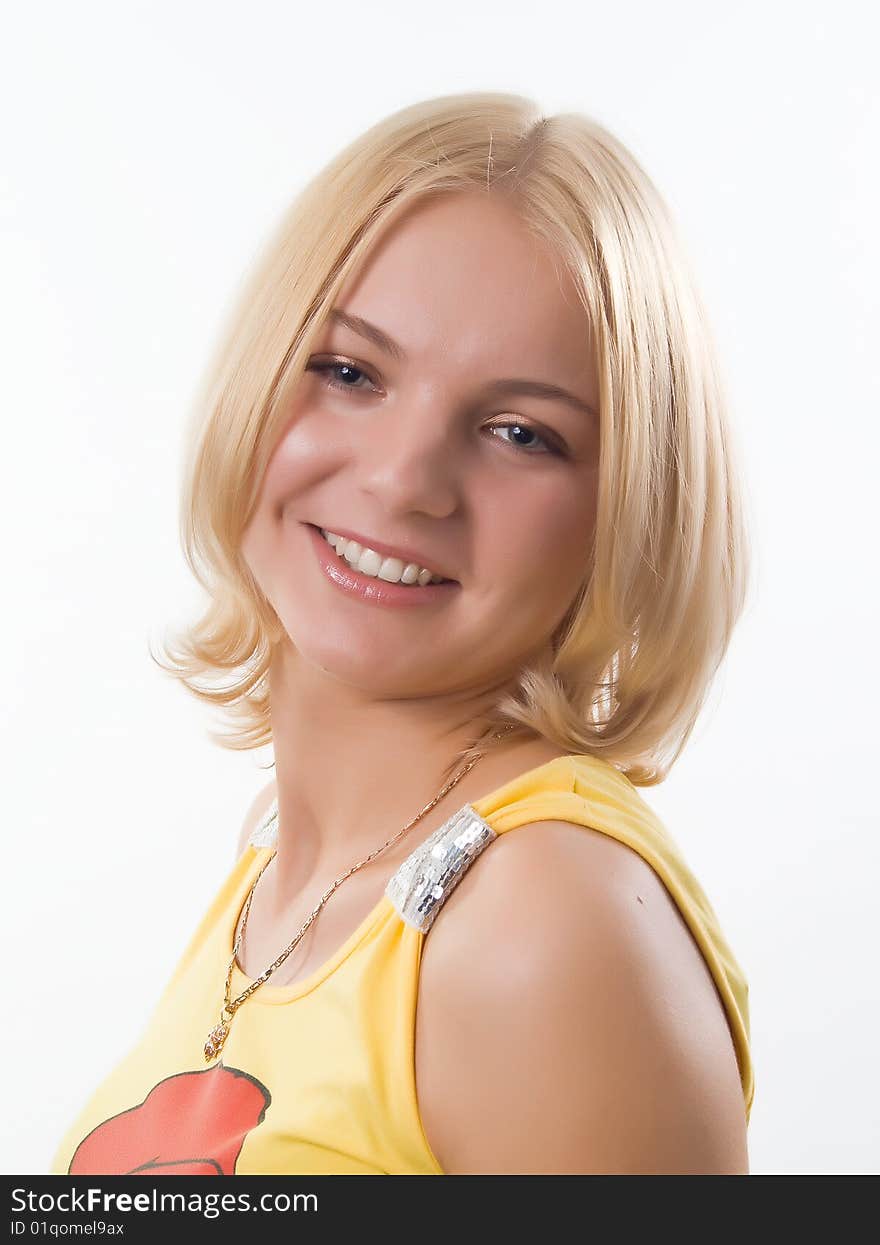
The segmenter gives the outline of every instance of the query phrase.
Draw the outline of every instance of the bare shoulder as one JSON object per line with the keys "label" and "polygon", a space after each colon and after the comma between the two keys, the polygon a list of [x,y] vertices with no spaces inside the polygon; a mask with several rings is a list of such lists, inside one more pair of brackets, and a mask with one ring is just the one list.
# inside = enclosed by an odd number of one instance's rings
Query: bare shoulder
{"label": "bare shoulder", "polygon": [[236,851],[236,860],[240,857],[246,846],[248,838],[257,826],[260,820],[268,810],[277,793],[277,784],[274,777],[258,792],[247,809],[239,836]]}
{"label": "bare shoulder", "polygon": [[703,957],[675,903],[656,873],[636,851],[600,832],[562,821],[535,822],[500,836],[468,870],[437,916],[423,947],[417,1016],[416,1073],[419,1107],[426,1136],[444,1171],[450,1174],[745,1173],[748,1169],[745,1111],[735,1053],[723,1005]]}

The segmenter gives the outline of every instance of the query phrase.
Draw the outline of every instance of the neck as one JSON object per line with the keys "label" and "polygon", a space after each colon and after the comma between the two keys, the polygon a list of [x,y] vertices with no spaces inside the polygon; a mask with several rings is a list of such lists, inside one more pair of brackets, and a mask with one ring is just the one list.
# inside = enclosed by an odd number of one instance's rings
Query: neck
{"label": "neck", "polygon": [[[440,791],[455,755],[484,733],[486,714],[502,689],[501,685],[474,694],[451,697],[375,700],[301,659],[288,645],[280,644],[275,652],[269,678],[279,818],[277,852],[273,867],[277,892],[290,895],[314,881],[324,881],[340,874],[380,846],[418,814]],[[471,773],[435,806],[443,821],[469,797],[459,793],[472,788]]]}

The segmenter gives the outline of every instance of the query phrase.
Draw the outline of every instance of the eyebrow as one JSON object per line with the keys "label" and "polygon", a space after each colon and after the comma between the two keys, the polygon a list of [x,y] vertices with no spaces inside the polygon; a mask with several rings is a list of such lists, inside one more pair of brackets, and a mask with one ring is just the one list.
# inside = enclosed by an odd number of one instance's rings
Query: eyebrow
{"label": "eyebrow", "polygon": [[[515,392],[529,396],[562,402],[574,407],[594,419],[598,418],[596,410],[576,395],[556,384],[521,378],[505,378],[492,381],[486,386],[484,391],[488,397],[499,398],[506,394]],[[398,361],[405,361],[406,355],[401,346],[379,327],[360,317],[335,307],[329,314],[329,320],[358,334]]]}

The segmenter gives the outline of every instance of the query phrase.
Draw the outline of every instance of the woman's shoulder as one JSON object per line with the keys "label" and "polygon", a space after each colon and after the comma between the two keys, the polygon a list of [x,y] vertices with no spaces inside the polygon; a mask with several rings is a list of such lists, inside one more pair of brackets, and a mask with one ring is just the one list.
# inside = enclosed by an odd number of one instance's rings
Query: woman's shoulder
{"label": "woman's shoulder", "polygon": [[[498,835],[449,896],[422,950],[416,1067],[425,1129],[445,1170],[479,1170],[480,1152],[504,1171],[559,1171],[620,1170],[662,1170],[662,1157],[637,1151],[650,1122],[640,1118],[638,1102],[662,1102],[669,1128],[687,1116],[697,1131],[705,1102],[715,1102],[719,1152],[699,1159],[709,1171],[743,1162],[737,1122],[753,1091],[748,1034],[747,987],[711,907],[671,836],[624,774],[596,757],[566,755],[551,760],[471,805]],[[591,1121],[601,1134],[602,1114],[615,1108],[626,1114],[619,1124],[636,1148],[627,1154],[579,1148],[575,1135]],[[532,1106],[490,1104],[490,1096],[527,1083]],[[487,1106],[485,1128],[462,1111],[471,1090]],[[683,1169],[694,1160],[695,1137],[667,1160]],[[628,1084],[627,1098],[606,1095],[608,1084]],[[535,1094],[546,1099],[546,1111],[535,1107]],[[581,1089],[567,1099],[568,1081]]]}
{"label": "woman's shoulder", "polygon": [[532,879],[536,867],[549,874],[555,867],[572,868],[574,878],[584,874],[587,880],[626,879],[655,890],[664,902],[677,905],[696,924],[710,926],[718,934],[716,917],[678,842],[644,796],[622,771],[600,757],[582,754],[561,754],[519,774],[505,785],[472,802],[470,807],[493,830],[498,841],[492,848],[492,878],[486,868],[481,874],[487,885],[516,886],[515,872]]}
{"label": "woman's shoulder", "polygon": [[[577,926],[587,919],[593,928],[600,919],[618,920],[632,904],[670,909],[675,906],[660,877],[640,853],[602,829],[591,827],[586,820],[535,816],[535,807],[525,810],[515,808],[518,815],[532,814],[512,831],[507,825],[449,895],[423,952],[426,963],[449,959],[453,964],[458,953],[480,947],[480,962],[527,957],[530,948],[540,947],[542,957],[555,940],[563,950],[588,931]],[[490,813],[484,815],[491,826],[502,820]],[[514,803],[505,803],[504,812],[512,815]]]}
{"label": "woman's shoulder", "polygon": [[602,828],[614,820],[615,816],[651,822],[654,830],[662,833],[663,829],[639,791],[622,771],[608,761],[594,755],[550,752],[537,752],[535,764],[519,771],[511,780],[471,803],[476,812],[487,820],[499,834],[536,821],[567,820]]}
{"label": "woman's shoulder", "polygon": [[[663,882],[643,858],[615,839],[577,824],[549,819],[502,837],[455,888],[422,951],[416,1053],[419,1100],[425,1132],[445,1172],[544,1172],[730,1170],[742,1164],[743,1100],[729,1033],[710,972]],[[707,1105],[717,1125],[704,1128]],[[666,1143],[678,1128],[678,1147]]]}

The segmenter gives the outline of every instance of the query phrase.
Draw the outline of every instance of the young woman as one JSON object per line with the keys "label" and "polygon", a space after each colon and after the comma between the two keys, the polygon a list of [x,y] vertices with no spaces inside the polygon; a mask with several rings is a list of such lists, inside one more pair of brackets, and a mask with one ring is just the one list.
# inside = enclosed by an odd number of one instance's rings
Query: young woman
{"label": "young woman", "polygon": [[197,696],[227,711],[234,731],[220,742],[237,749],[273,744],[275,779],[253,800],[232,871],[193,936],[138,1045],[95,1093],[58,1148],[54,1173],[745,1173],[753,1085],[746,981],[699,882],[637,788],[661,781],[686,742],[743,604],[746,567],[743,521],[717,365],[699,298],[662,198],[630,153],[601,126],[577,114],[543,118],[528,99],[473,93],[430,100],[394,114],[345,149],[301,194],[245,289],[209,375],[192,433],[183,508],[186,556],[207,592],[206,611],[162,663]]}

